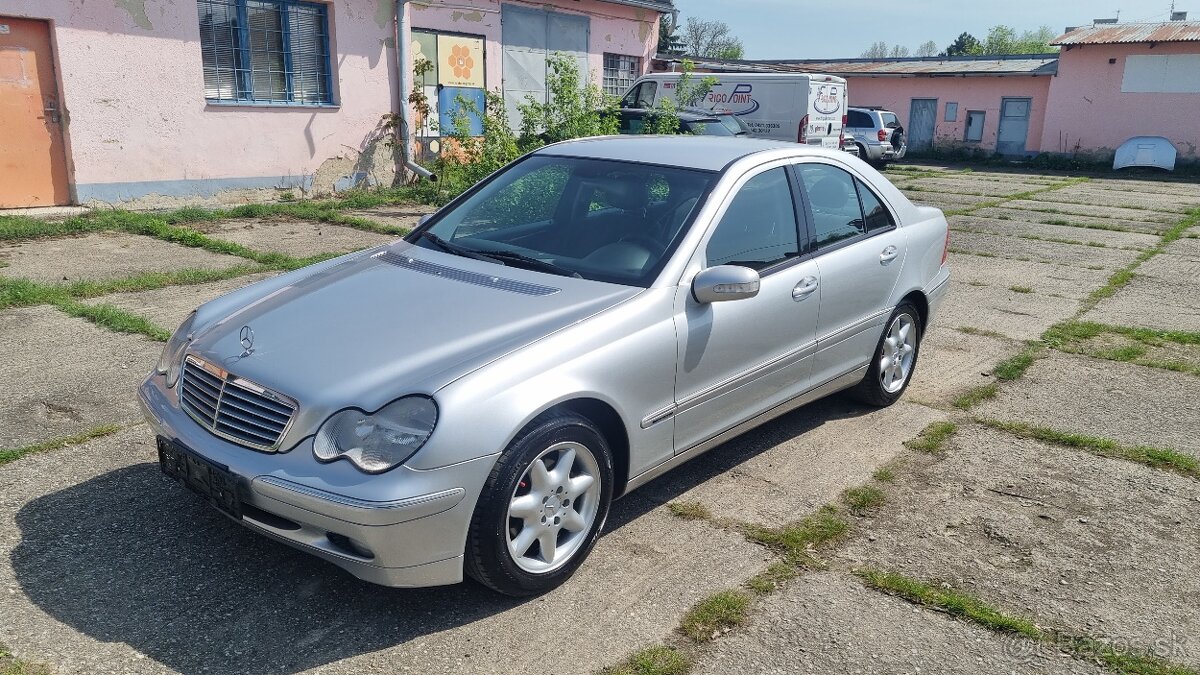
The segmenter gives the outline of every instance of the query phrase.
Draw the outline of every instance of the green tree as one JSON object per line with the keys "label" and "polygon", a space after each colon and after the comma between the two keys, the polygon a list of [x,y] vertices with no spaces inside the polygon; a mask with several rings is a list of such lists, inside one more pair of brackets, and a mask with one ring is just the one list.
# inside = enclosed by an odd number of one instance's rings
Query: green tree
{"label": "green tree", "polygon": [[661,19],[659,25],[659,37],[658,41],[657,52],[670,55],[681,55],[685,53],[684,48],[685,46],[679,35],[679,29],[670,14],[664,14]]}
{"label": "green tree", "polygon": [[693,74],[694,64],[686,59],[682,65],[682,72],[676,85],[674,97],[662,96],[654,109],[647,114],[642,133],[668,135],[681,133],[681,124],[679,114],[680,108],[694,107],[707,96],[718,82],[717,78],[708,75],[697,80]]}
{"label": "green tree", "polygon": [[983,55],[1011,55],[1048,53],[1056,51],[1049,43],[1055,36],[1054,32],[1047,26],[1043,26],[1036,30],[1032,31],[1027,30],[1019,34],[1014,28],[1004,25],[997,25],[992,28],[983,44]]}
{"label": "green tree", "polygon": [[[740,39],[733,35],[732,31],[726,23],[714,20],[704,21],[690,16],[685,23],[682,38],[688,54],[694,56],[710,58],[740,58],[744,53],[744,48]],[[730,53],[737,56],[730,57]]]}
{"label": "green tree", "polygon": [[959,37],[947,47],[943,55],[948,56],[962,56],[979,55],[983,54],[983,46],[976,37],[964,31]]}

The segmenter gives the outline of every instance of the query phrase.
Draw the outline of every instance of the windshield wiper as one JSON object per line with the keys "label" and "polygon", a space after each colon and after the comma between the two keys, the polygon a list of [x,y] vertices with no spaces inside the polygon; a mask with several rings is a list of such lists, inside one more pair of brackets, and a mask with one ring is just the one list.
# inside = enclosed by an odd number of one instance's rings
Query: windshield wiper
{"label": "windshield wiper", "polygon": [[468,248],[455,244],[451,243],[428,231],[420,233],[419,237],[432,243],[443,251],[452,254],[479,260],[504,263],[502,261]]}
{"label": "windshield wiper", "polygon": [[575,271],[553,263],[516,252],[506,251],[489,251],[486,255],[491,258],[495,258],[506,264],[512,263],[529,268],[569,277],[582,278],[582,275]]}

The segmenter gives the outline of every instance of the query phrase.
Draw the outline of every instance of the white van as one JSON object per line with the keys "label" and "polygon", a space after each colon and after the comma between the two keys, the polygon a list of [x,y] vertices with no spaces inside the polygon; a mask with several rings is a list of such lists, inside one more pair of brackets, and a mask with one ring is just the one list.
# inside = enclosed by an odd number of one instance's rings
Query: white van
{"label": "white van", "polygon": [[[843,130],[846,123],[847,90],[845,78],[827,75],[767,73],[694,73],[690,76],[696,82],[705,77],[713,77],[718,81],[709,94],[693,107],[736,114],[749,128],[751,134],[758,137],[785,140],[836,149],[840,147]],[[622,99],[621,108],[654,108],[663,95],[673,98],[681,73],[654,73],[638,78]]]}

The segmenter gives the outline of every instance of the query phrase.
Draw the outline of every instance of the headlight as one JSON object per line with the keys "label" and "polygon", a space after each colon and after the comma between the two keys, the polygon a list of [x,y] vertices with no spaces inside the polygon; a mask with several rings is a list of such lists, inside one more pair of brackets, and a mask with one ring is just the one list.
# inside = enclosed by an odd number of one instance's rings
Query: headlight
{"label": "headlight", "polygon": [[318,460],[328,462],[344,457],[364,472],[377,473],[388,470],[404,462],[419,450],[431,434],[437,421],[438,411],[433,399],[423,396],[408,396],[389,404],[378,411],[370,414],[354,409],[344,410],[333,415],[321,426],[314,440],[313,452]]}
{"label": "headlight", "polygon": [[189,335],[196,316],[194,310],[183,322],[168,341],[160,357],[157,367],[157,372],[166,376],[166,383],[168,388],[173,387],[178,380],[181,370],[183,353],[189,341]]}

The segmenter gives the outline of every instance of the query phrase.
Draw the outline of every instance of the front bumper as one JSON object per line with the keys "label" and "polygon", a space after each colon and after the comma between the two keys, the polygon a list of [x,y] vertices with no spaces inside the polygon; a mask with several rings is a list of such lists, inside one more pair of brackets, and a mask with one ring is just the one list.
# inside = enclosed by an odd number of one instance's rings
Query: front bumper
{"label": "front bumper", "polygon": [[151,374],[139,388],[139,402],[154,433],[231,472],[244,508],[237,522],[257,532],[334,563],[360,579],[388,586],[428,586],[458,583],[463,579],[463,550],[475,501],[496,459],[496,454],[425,472],[402,466],[377,476],[362,473],[343,460],[323,465],[312,456],[310,437],[287,452],[263,453],[225,441],[208,432],[179,409],[174,391],[167,389],[163,377]]}

